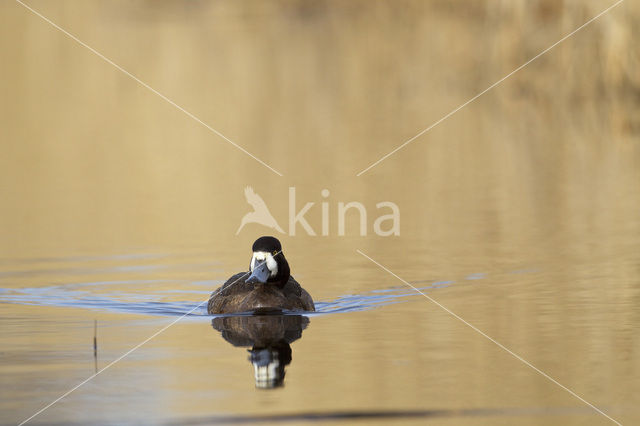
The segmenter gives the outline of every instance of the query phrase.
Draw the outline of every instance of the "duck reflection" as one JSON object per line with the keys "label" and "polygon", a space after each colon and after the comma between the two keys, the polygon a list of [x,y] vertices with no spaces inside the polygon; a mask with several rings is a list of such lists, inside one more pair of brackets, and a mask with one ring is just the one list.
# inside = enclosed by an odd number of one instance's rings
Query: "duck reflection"
{"label": "duck reflection", "polygon": [[251,347],[249,359],[253,365],[256,388],[266,389],[284,386],[285,367],[292,361],[292,352],[289,344],[302,337],[302,332],[307,326],[309,322],[308,317],[297,315],[284,315],[271,313],[248,316],[239,316],[217,317],[212,320],[212,327],[220,332],[223,338],[234,346],[243,347]]}

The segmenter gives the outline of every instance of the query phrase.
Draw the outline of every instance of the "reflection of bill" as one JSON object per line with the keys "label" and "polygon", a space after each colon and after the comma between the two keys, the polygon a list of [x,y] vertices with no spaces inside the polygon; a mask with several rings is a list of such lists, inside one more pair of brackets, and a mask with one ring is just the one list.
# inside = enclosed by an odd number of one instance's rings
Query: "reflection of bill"
{"label": "reflection of bill", "polygon": [[254,367],[254,375],[256,387],[264,389],[284,386],[285,366],[291,362],[292,352],[289,344],[300,338],[309,321],[308,317],[297,315],[265,314],[267,315],[237,316],[217,317],[212,320],[212,327],[222,333],[222,337],[234,346],[243,347],[251,347],[249,359]]}
{"label": "reflection of bill", "polygon": [[259,349],[255,347],[249,351],[250,355],[249,359],[254,367],[254,375],[256,387],[263,389],[278,387],[284,385],[285,368],[291,361],[291,349],[289,343],[279,343],[275,345],[265,348]]}

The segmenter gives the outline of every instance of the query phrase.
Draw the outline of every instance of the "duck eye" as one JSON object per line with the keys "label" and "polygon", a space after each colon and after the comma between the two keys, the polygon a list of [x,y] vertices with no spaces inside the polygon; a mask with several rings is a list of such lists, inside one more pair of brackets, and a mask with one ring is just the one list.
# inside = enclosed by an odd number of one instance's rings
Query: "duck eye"
{"label": "duck eye", "polygon": [[277,250],[274,250],[272,254],[273,256],[277,255],[278,251],[277,253]]}

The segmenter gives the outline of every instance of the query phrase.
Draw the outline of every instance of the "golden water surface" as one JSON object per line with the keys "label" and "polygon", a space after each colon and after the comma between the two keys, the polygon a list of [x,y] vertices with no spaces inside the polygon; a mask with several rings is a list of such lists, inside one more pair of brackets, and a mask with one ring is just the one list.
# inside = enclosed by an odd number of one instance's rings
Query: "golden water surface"
{"label": "golden water surface", "polygon": [[[252,241],[265,233],[279,237],[294,274],[326,314],[312,317],[301,338],[294,342],[283,388],[257,390],[246,350],[225,341],[202,310],[176,323],[29,421],[33,423],[130,424],[269,420],[268,415],[281,415],[297,424],[314,412],[324,422],[349,422],[348,414],[362,413],[368,422],[462,424],[598,424],[640,422],[640,50],[640,6],[628,0],[620,4],[372,168],[366,168],[613,4],[607,0],[463,1],[30,1],[0,1],[0,424],[18,424],[195,307],[231,274],[247,269]],[[284,233],[251,222],[237,232],[243,216],[252,210],[243,193],[248,185],[263,198]],[[399,235],[377,236],[373,221],[390,211],[375,205],[393,202],[399,209]],[[290,230],[290,191],[295,191],[294,215],[312,201],[305,218],[317,236],[310,236],[300,223]],[[343,236],[339,231],[339,203],[359,202],[367,216],[364,236],[356,209],[347,211]],[[393,303],[375,305],[376,295],[394,294]],[[353,302],[351,309],[330,310],[346,299]],[[97,324],[97,361],[93,354],[94,320]],[[402,281],[423,288],[423,297]]]}

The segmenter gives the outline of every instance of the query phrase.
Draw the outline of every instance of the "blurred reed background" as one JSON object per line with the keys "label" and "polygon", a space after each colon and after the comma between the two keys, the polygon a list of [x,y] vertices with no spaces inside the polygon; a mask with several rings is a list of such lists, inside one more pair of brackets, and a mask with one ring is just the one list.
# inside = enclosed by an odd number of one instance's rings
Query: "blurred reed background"
{"label": "blurred reed background", "polygon": [[[267,229],[252,223],[235,236],[242,216],[250,210],[242,191],[249,184],[263,197],[280,225],[287,230],[289,186],[297,187],[297,210],[310,200],[317,203],[306,217],[319,234],[321,189],[330,189],[331,236],[279,235],[296,275],[318,301],[402,284],[354,252],[359,247],[409,281],[457,280],[457,284],[435,291],[438,300],[595,403],[607,406],[624,422],[637,418],[637,375],[640,227],[640,3],[627,0],[362,176],[357,173],[613,4],[612,0],[362,1],[230,1],[28,0],[28,4],[282,173],[276,175],[17,3],[0,1],[0,248],[6,288],[124,280],[114,290],[152,295],[159,289],[178,290],[199,280],[221,280],[247,264],[250,243]],[[581,403],[423,299],[368,312],[315,319],[299,343],[283,394],[252,393],[250,365],[205,324],[181,322],[144,350],[50,412],[42,421],[95,418],[151,422],[219,411],[249,413],[375,408],[582,407]],[[3,304],[3,411],[12,421],[23,419],[93,372],[90,343],[95,315],[99,312],[101,360],[114,359],[158,329],[158,324],[130,326],[140,315],[108,314],[95,310]],[[83,261],[68,255],[160,253],[146,279],[165,281],[135,285],[136,273],[97,274]],[[401,210],[401,236],[380,238],[370,232],[378,201],[395,201]],[[338,202],[361,201],[369,213],[369,236],[360,238],[356,214],[347,217],[347,237],[337,237],[335,209]],[[189,260],[220,262],[209,269],[189,270]],[[129,402],[117,414],[107,402],[122,404],[124,394]],[[464,281],[464,276],[485,273],[488,280]],[[63,259],[64,268],[49,266],[50,257]],[[89,350],[85,371],[79,357]],[[519,275],[509,273],[521,269],[538,271]]]}
{"label": "blurred reed background", "polygon": [[[639,6],[628,0],[360,178],[356,173],[611,5],[611,1],[539,1],[296,1],[262,2],[32,1],[36,9],[284,174],[278,177],[16,3],[4,2],[1,7],[3,65],[0,71],[2,148],[0,190],[3,202],[0,229],[5,254],[45,247],[84,246],[209,241],[232,236],[246,207],[241,190],[250,183],[270,204],[275,216],[286,223],[286,187],[306,188],[298,198],[319,201],[319,189],[330,188],[335,201],[395,199],[403,210],[403,232],[413,236],[444,232],[451,238],[454,228],[441,225],[457,218],[475,220],[479,211],[507,211],[496,225],[526,233],[531,224],[524,220],[541,205],[555,207],[568,189],[584,203],[594,202],[614,210],[638,206],[639,54],[633,43],[638,37]],[[357,223],[346,228],[357,234]]]}

